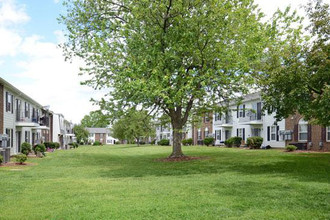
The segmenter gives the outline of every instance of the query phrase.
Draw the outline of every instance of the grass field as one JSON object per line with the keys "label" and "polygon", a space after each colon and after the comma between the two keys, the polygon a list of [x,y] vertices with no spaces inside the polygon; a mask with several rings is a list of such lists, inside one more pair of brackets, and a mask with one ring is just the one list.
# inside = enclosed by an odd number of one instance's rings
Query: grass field
{"label": "grass field", "polygon": [[286,153],[279,150],[250,150],[207,147],[184,147],[184,152],[191,156],[204,156],[209,159],[179,162],[160,162],[155,159],[169,156],[171,147],[147,146],[140,147],[123,145],[95,147],[84,146],[74,150],[52,152],[45,158],[28,159],[35,166],[0,167],[0,219],[139,219],[330,219],[330,154],[310,153]]}

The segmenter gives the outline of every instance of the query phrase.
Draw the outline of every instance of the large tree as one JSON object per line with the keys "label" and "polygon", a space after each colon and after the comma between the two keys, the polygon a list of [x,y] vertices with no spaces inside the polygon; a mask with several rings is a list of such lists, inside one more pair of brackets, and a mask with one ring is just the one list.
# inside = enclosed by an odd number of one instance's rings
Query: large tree
{"label": "large tree", "polygon": [[[329,57],[330,47],[330,11],[329,4],[324,3],[320,0],[316,0],[310,3],[305,7],[310,24],[307,28],[309,34],[309,38],[302,38],[303,32],[302,27],[291,29],[278,29],[273,33],[279,37],[278,41],[274,35],[273,41],[282,42],[278,44],[272,43],[273,47],[268,52],[264,64],[264,70],[260,75],[260,84],[262,88],[265,107],[272,111],[276,112],[276,116],[278,120],[285,118],[297,112],[303,115],[305,119],[317,124],[328,126],[330,125],[330,116],[329,112],[330,106],[330,61]],[[273,23],[278,26],[282,23],[287,21],[274,18]],[[300,23],[297,19],[295,24]]]}
{"label": "large tree", "polygon": [[101,110],[96,110],[98,111],[93,111],[88,114],[90,115],[85,115],[81,121],[81,125],[85,127],[98,128],[104,128],[110,125],[109,117],[107,115],[103,114]]}
{"label": "large tree", "polygon": [[170,157],[180,157],[184,155],[181,149],[182,130],[193,107],[209,111],[220,103],[228,102],[238,93],[243,93],[247,91],[247,86],[251,83],[250,74],[256,71],[255,67],[262,57],[267,43],[268,26],[260,22],[262,15],[257,9],[252,0],[165,0],[161,1],[149,0],[95,0],[91,1],[81,0],[66,0],[67,13],[59,19],[66,25],[68,41],[62,46],[67,57],[77,56],[83,59],[87,64],[82,70],[82,74],[88,74],[91,78],[84,83],[97,88],[110,88],[109,97],[102,100],[101,104],[114,112],[130,106],[140,105],[145,109],[154,109],[162,111],[170,117],[173,130],[173,150]]}
{"label": "large tree", "polygon": [[141,141],[145,141],[150,138],[155,138],[155,129],[154,125],[152,121],[152,117],[149,115],[147,111],[143,110],[139,110],[139,111],[134,108],[130,109],[116,121],[114,123],[111,129],[111,135],[115,138],[122,140],[135,141],[139,146]]}
{"label": "large tree", "polygon": [[80,143],[87,143],[88,139],[89,132],[86,130],[84,126],[80,125],[75,125],[73,129],[75,135],[77,139],[77,142]]}

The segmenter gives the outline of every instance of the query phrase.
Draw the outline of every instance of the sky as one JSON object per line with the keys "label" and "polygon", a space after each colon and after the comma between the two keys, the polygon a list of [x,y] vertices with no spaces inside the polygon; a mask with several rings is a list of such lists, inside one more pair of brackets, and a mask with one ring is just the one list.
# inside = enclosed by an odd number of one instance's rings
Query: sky
{"label": "sky", "polygon": [[[49,105],[51,110],[56,113],[62,113],[66,119],[75,123],[79,123],[83,116],[98,108],[90,102],[90,98],[100,99],[105,91],[96,91],[89,87],[80,85],[80,82],[84,80],[84,76],[79,76],[79,66],[83,65],[82,61],[75,60],[71,63],[65,61],[61,50],[58,46],[60,43],[65,41],[64,35],[65,27],[57,22],[59,15],[64,13],[65,11],[61,0],[0,0],[0,76],[20,90],[31,97],[39,103],[45,106]],[[300,5],[305,4],[309,0],[255,0],[267,17],[273,14],[277,8],[283,9],[290,4],[292,8],[299,8]],[[302,9],[299,9],[300,13],[303,14]]]}

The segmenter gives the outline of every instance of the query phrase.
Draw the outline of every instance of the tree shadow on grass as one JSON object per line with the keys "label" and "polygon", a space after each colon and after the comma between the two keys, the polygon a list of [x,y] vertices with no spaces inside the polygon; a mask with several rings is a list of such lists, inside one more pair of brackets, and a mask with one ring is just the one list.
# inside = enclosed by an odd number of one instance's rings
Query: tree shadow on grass
{"label": "tree shadow on grass", "polygon": [[193,156],[206,156],[211,159],[201,160],[177,162],[165,162],[157,161],[157,159],[167,157],[163,154],[135,155],[112,155],[99,153],[90,155],[88,154],[82,154],[80,157],[81,166],[93,167],[92,170],[96,168],[97,172],[93,173],[98,177],[111,178],[140,177],[153,176],[175,176],[205,174],[221,174],[227,172],[236,172],[242,175],[267,175],[291,178],[297,179],[301,181],[322,182],[330,183],[330,177],[329,173],[330,167],[330,154],[308,154],[310,155],[299,154],[289,155],[285,153],[277,153],[277,155],[254,153],[252,151],[247,154],[240,154],[236,152],[218,151],[220,152],[212,153],[195,152]]}

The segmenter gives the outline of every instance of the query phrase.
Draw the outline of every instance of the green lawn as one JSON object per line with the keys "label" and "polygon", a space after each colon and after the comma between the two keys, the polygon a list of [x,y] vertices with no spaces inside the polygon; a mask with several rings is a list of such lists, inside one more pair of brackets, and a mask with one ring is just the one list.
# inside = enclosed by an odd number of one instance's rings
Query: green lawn
{"label": "green lawn", "polygon": [[200,160],[180,162],[159,162],[154,159],[165,157],[170,154],[171,147],[147,146],[140,147],[118,145],[112,146],[92,147],[88,146],[68,151],[58,151],[51,153],[45,158],[28,159],[36,166],[23,167],[23,170],[16,170],[12,167],[0,167],[0,219],[139,219],[325,219],[330,219],[330,154],[285,153],[279,150],[249,150],[208,147],[184,147],[184,151],[187,155],[196,156],[207,156],[208,160]]}

